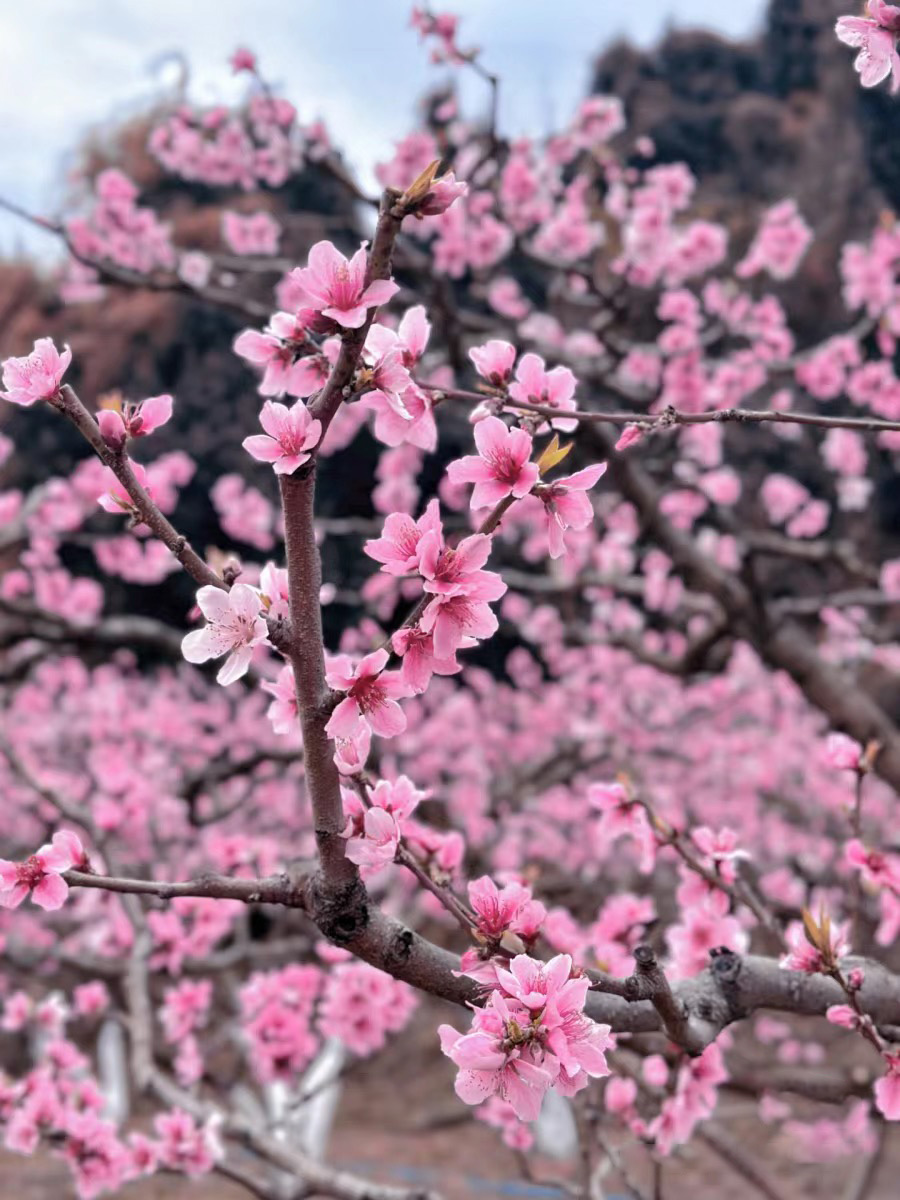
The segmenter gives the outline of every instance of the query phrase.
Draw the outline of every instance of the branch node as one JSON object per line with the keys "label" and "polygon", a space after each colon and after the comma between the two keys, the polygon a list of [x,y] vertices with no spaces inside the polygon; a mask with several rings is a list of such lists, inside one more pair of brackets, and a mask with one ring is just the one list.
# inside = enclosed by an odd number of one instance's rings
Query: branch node
{"label": "branch node", "polygon": [[344,946],[360,936],[368,925],[369,917],[368,898],[366,890],[360,879],[356,877],[346,884],[334,886],[320,870],[309,881],[306,897],[306,909],[322,934],[330,941],[339,946]]}

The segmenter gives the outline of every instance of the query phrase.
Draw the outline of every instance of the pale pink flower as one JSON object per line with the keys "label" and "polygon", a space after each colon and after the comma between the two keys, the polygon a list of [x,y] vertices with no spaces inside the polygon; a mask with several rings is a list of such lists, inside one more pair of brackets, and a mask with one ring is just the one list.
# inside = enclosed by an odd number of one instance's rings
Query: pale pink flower
{"label": "pale pink flower", "polygon": [[619,1115],[627,1113],[634,1109],[638,1091],[637,1084],[633,1079],[614,1076],[607,1082],[604,1094],[604,1103],[607,1111]]}
{"label": "pale pink flower", "polygon": [[149,435],[171,419],[173,408],[173,399],[171,395],[165,394],[149,398],[137,405],[126,403],[121,410],[113,408],[99,410],[96,419],[105,443],[115,449],[121,449],[127,438],[137,438]]}
{"label": "pale pink flower", "polygon": [[532,450],[532,439],[525,430],[517,428],[509,429],[499,417],[487,416],[476,424],[474,434],[478,455],[465,457],[449,464],[447,474],[452,484],[475,483],[471,498],[471,508],[491,507],[508,496],[519,498],[529,493],[539,478],[538,463],[529,461]]}
{"label": "pale pink flower", "polygon": [[261,612],[261,601],[258,592],[247,584],[236,583],[228,592],[210,584],[197,591],[197,604],[208,623],[202,628],[189,633],[182,639],[182,653],[189,663],[203,663],[213,658],[229,655],[217,676],[217,682],[226,687],[246,674],[255,647],[265,641],[267,634],[267,624]]}
{"label": "pale pink flower", "polygon": [[238,73],[244,71],[251,72],[255,72],[257,68],[256,58],[252,51],[243,47],[239,47],[233,53],[229,61],[234,73]]}
{"label": "pale pink flower", "polygon": [[190,287],[199,290],[205,288],[209,281],[213,267],[213,261],[208,255],[199,251],[192,251],[181,254],[178,259],[177,272],[179,278]]}
{"label": "pale pink flower", "polygon": [[[327,377],[329,364],[326,353],[318,353],[306,332],[311,323],[306,318],[318,319],[317,315],[304,310],[297,316],[282,311],[274,313],[264,331],[247,329],[237,336],[233,344],[234,352],[264,372],[259,390],[262,396],[279,397],[285,394],[300,397],[307,397],[320,388]],[[322,351],[329,350],[327,342]]]}
{"label": "pale pink flower", "polygon": [[170,1170],[182,1172],[192,1177],[208,1173],[223,1153],[217,1131],[217,1122],[212,1118],[202,1126],[198,1126],[194,1118],[182,1110],[174,1109],[169,1112],[159,1114],[154,1120],[154,1129],[158,1137],[159,1160]]}
{"label": "pale pink flower", "polygon": [[328,241],[320,241],[311,248],[307,267],[294,269],[290,277],[302,291],[306,305],[345,328],[358,328],[364,324],[368,309],[387,303],[399,289],[392,280],[374,280],[366,286],[367,256],[365,249],[361,247],[349,261]]}
{"label": "pale pink flower", "polygon": [[800,262],[813,237],[811,229],[800,213],[794,200],[788,199],[766,211],[758,231],[744,259],[736,265],[735,272],[739,278],[746,278],[765,270],[775,279],[783,280],[792,277],[796,272]]}
{"label": "pale pink flower", "polygon": [[481,1014],[483,1025],[492,1017],[497,1029],[478,1028],[464,1036],[450,1026],[442,1024],[438,1029],[442,1051],[459,1067],[454,1090],[464,1103],[476,1106],[496,1094],[507,1101],[522,1121],[537,1120],[543,1097],[553,1082],[553,1072],[531,1062],[518,1048],[505,1049],[507,1021],[513,1018],[499,992],[494,992],[489,1003],[492,1008]]}
{"label": "pale pink flower", "polygon": [[547,483],[540,483],[534,492],[542,502],[547,522],[547,528],[550,558],[560,558],[566,551],[565,532],[570,528],[577,531],[587,528],[594,520],[594,511],[586,492],[593,488],[606,471],[606,463],[600,463]]}
{"label": "pale pink flower", "polygon": [[826,1019],[831,1023],[851,1030],[857,1028],[859,1021],[859,1017],[852,1007],[848,1005],[832,1005],[826,1009]]}
{"label": "pale pink flower", "polygon": [[424,354],[430,337],[431,325],[427,319],[426,310],[423,305],[416,305],[405,312],[397,328],[397,334],[403,365],[410,371],[416,366]]}
{"label": "pale pink flower", "polygon": [[303,400],[298,399],[291,408],[275,401],[265,401],[260,414],[260,423],[266,432],[261,435],[253,435],[244,439],[242,444],[251,456],[260,461],[271,463],[276,474],[291,474],[310,459],[312,450],[317,444],[321,436],[321,421],[312,418]]}
{"label": "pale pink flower", "polygon": [[620,783],[599,783],[591,785],[588,791],[588,799],[591,807],[600,812],[601,816],[595,831],[595,840],[599,850],[604,853],[620,836],[631,836],[636,842],[640,852],[639,869],[643,872],[649,872],[653,868],[656,852],[656,840],[646,812],[638,802],[631,799],[625,788]]}
{"label": "pale pink flower", "polygon": [[441,215],[458,199],[466,195],[469,189],[467,183],[456,180],[454,172],[450,171],[434,180],[422,201],[415,205],[414,216],[419,217]]}
{"label": "pale pink flower", "polygon": [[880,574],[880,588],[890,599],[900,600],[900,559],[894,559],[883,563]]}
{"label": "pale pink flower", "polygon": [[61,876],[66,870],[84,865],[85,855],[80,839],[72,832],[67,830],[54,833],[50,843],[43,846],[25,861],[17,863],[0,858],[0,907],[17,908],[31,891],[33,903],[48,911],[60,908],[68,895],[68,886]]}
{"label": "pale pink flower", "polygon": [[499,890],[488,875],[468,883],[469,901],[478,919],[478,928],[483,935],[490,939],[499,940],[507,930],[525,936],[531,941],[535,938],[546,915],[546,910],[540,902],[533,900],[530,889],[518,883],[511,883]]}
{"label": "pale pink flower", "polygon": [[643,1063],[642,1074],[647,1083],[655,1087],[665,1087],[669,1074],[669,1068],[664,1056],[657,1054],[647,1056]]}
{"label": "pale pink flower", "polygon": [[[792,922],[784,932],[789,951],[779,959],[779,965],[783,968],[812,974],[821,972],[826,965],[819,950],[811,945],[800,922]],[[836,923],[831,925],[831,935],[828,950],[831,959],[837,961],[846,956],[851,950],[845,927]]]}
{"label": "pale pink flower", "polygon": [[422,631],[431,635],[435,659],[448,662],[460,649],[472,644],[471,639],[483,640],[492,636],[498,628],[498,621],[487,601],[499,599],[507,587],[499,576],[489,572],[479,572],[493,586],[478,585],[479,596],[469,592],[459,592],[455,594],[438,594],[431,600],[419,620],[419,626]]}
{"label": "pale pink flower", "polygon": [[84,1017],[95,1016],[106,1011],[110,1003],[110,995],[106,985],[102,981],[96,980],[76,987],[73,992],[74,1008],[77,1014]]}
{"label": "pale pink flower", "polygon": [[264,680],[260,686],[273,697],[266,714],[275,733],[283,735],[299,732],[299,724],[295,682],[291,666],[287,663],[281,669],[275,680]]}
{"label": "pale pink flower", "polygon": [[479,375],[495,388],[504,388],[509,381],[516,356],[516,347],[504,340],[492,339],[482,346],[469,349],[469,356]]}
{"label": "pale pink flower", "polygon": [[374,432],[376,439],[391,448],[407,445],[431,453],[437,448],[437,431],[431,394],[411,384],[402,395],[401,405],[392,402],[383,391],[373,391],[365,395],[365,405],[375,412]]}
{"label": "pale pink flower", "polygon": [[497,574],[481,570],[490,554],[492,540],[484,534],[474,534],[464,538],[455,548],[447,547],[444,543],[441,528],[428,530],[420,540],[417,548],[418,570],[424,580],[424,591],[445,596],[465,595],[477,600],[496,600],[507,590]]}
{"label": "pale pink flower", "polygon": [[[574,396],[577,383],[575,376],[569,368],[560,366],[548,371],[543,359],[535,353],[526,353],[521,359],[516,369],[515,381],[509,387],[509,396],[518,403],[524,405],[537,404],[559,410],[561,418],[566,411],[574,410],[576,406]],[[570,430],[578,424],[576,420],[556,420],[556,426],[562,430]]]}
{"label": "pale pink flower", "polygon": [[362,827],[357,831],[351,820],[343,835],[347,840],[345,852],[347,858],[358,866],[379,867],[393,861],[400,843],[400,829],[394,816],[381,808],[370,808],[361,814]]}
{"label": "pale pink flower", "polygon": [[824,757],[827,765],[835,770],[859,770],[863,750],[860,744],[846,735],[839,733],[831,733],[827,738]]}
{"label": "pale pink flower", "polygon": [[[561,954],[546,964],[520,954],[511,961],[508,970],[494,962],[497,986],[484,1007],[475,1011],[471,1033],[462,1036],[447,1025],[439,1028],[442,1050],[460,1068],[455,1085],[457,1095],[466,1103],[477,1104],[495,1094],[509,1102],[523,1121],[536,1119],[544,1092],[552,1086],[562,1095],[571,1095],[588,1084],[588,1076],[599,1077],[610,1073],[604,1052],[614,1044],[608,1025],[595,1024],[582,1012],[590,981],[584,975],[574,974],[570,956]],[[476,962],[473,976],[481,978],[485,964]]]}
{"label": "pale pink flower", "polygon": [[52,340],[47,337],[37,340],[31,353],[23,357],[6,359],[2,365],[2,380],[5,391],[0,393],[0,397],[14,404],[29,406],[38,401],[54,397],[59,391],[62,378],[72,359],[72,351],[65,345],[62,355],[57,351]]}
{"label": "pale pink flower", "polygon": [[417,995],[413,988],[364,963],[356,961],[340,963],[327,973],[318,1014],[318,1030],[324,1036],[336,1038],[357,1056],[369,1055],[383,1047],[389,1033],[400,1031],[405,1027],[417,1004]]}
{"label": "pale pink flower", "polygon": [[739,847],[737,834],[728,827],[714,830],[704,825],[692,830],[691,838],[712,867],[728,882],[734,882],[736,875],[735,864],[737,860],[751,858],[750,854]]}
{"label": "pale pink flower", "polygon": [[529,1151],[534,1146],[534,1137],[528,1125],[520,1121],[511,1105],[497,1096],[491,1096],[475,1113],[476,1118],[497,1129],[501,1132],[503,1142],[512,1149],[521,1152]]}
{"label": "pale pink flower", "polygon": [[[392,635],[392,649],[403,659],[400,675],[403,682],[408,685],[413,693],[421,693],[425,691],[433,674],[448,676],[458,673],[461,668],[454,655],[438,658],[434,646],[433,635],[417,626],[404,626]],[[463,648],[474,645],[474,641],[465,638]]]}
{"label": "pale pink flower", "polygon": [[884,1056],[888,1066],[887,1073],[875,1083],[874,1090],[876,1107],[888,1121],[900,1121],[900,1054],[888,1054]]}
{"label": "pale pink flower", "polygon": [[844,16],[837,20],[835,28],[838,39],[845,44],[860,50],[853,65],[860,76],[860,84],[867,89],[874,86],[891,76],[891,92],[896,92],[900,86],[900,57],[897,52],[897,36],[900,31],[900,8],[880,0],[868,0],[867,7],[869,17]]}
{"label": "pale pink flower", "polygon": [[213,986],[210,979],[186,980],[167,989],[164,995],[164,1002],[158,1013],[166,1039],[169,1043],[176,1043],[206,1024],[213,995]]}
{"label": "pale pink flower", "polygon": [[325,727],[329,738],[346,738],[352,736],[364,722],[368,724],[374,733],[387,738],[395,736],[406,728],[406,718],[396,700],[409,694],[407,686],[401,680],[398,672],[384,670],[389,657],[388,650],[380,649],[368,655],[354,668],[348,656],[342,655],[332,658],[328,664],[326,679],[330,687],[348,694],[337,706]]}
{"label": "pale pink flower", "polygon": [[860,870],[866,883],[877,888],[886,887],[900,895],[900,856],[873,849],[867,849],[859,839],[853,839],[845,845],[844,858],[848,866]]}
{"label": "pale pink flower", "polygon": [[404,363],[399,338],[395,332],[382,325],[375,325],[370,329],[362,355],[366,366],[359,378],[363,381],[360,385],[360,391],[367,387],[371,389],[367,394],[370,399],[380,399],[406,423],[412,419],[404,401],[405,394],[412,388],[412,379]]}
{"label": "pale pink flower", "polygon": [[259,590],[268,603],[267,614],[268,618],[281,619],[289,618],[290,612],[289,577],[286,569],[277,567],[274,562],[267,562],[260,573],[259,582]]}
{"label": "pale pink flower", "polygon": [[507,995],[518,1001],[530,1010],[543,1009],[551,999],[558,1009],[565,1009],[575,1004],[582,1008],[589,985],[589,980],[585,975],[573,976],[573,962],[569,955],[561,954],[544,963],[524,955],[517,955],[511,961],[508,969],[498,967],[497,976],[499,985]]}
{"label": "pale pink flower", "polygon": [[[125,512],[130,514],[135,512],[134,503],[129,493],[110,468],[104,468],[102,474],[104,485],[109,489],[98,496],[97,502],[104,511],[119,515]],[[138,483],[147,491],[149,496],[153,499],[153,493],[148,485],[147,471],[141,464],[131,461],[130,466]]]}
{"label": "pale pink flower", "polygon": [[359,774],[364,768],[368,759],[371,743],[371,728],[366,724],[361,724],[349,737],[336,739],[334,761],[341,775],[349,776]]}
{"label": "pale pink flower", "polygon": [[502,277],[492,281],[488,288],[488,300],[493,309],[501,315],[517,320],[521,320],[527,316],[530,310],[530,304],[522,292],[519,284],[513,277]]}
{"label": "pale pink flower", "polygon": [[438,500],[431,500],[424,514],[417,521],[405,513],[392,513],[386,517],[381,538],[368,540],[364,546],[365,553],[381,564],[383,571],[390,575],[401,576],[415,573],[418,569],[418,554],[419,544],[424,535],[433,530],[440,531],[441,526]]}

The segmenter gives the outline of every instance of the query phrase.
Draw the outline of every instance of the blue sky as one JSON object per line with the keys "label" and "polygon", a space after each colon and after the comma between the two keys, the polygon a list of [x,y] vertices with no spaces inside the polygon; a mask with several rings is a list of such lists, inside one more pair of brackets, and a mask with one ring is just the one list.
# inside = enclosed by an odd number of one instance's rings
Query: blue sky
{"label": "blue sky", "polygon": [[[255,50],[268,77],[278,81],[305,118],[324,116],[333,137],[368,180],[373,163],[390,155],[392,143],[411,127],[417,94],[448,69],[431,66],[408,23],[409,0],[33,0],[0,8],[0,193],[34,210],[55,214],[62,199],[68,151],[82,134],[142,106],[173,73],[172,52],[181,50],[191,65],[193,96],[202,101],[229,101],[239,95],[239,84],[231,77],[226,58],[238,44]],[[640,0],[635,5],[616,0],[452,0],[443,6],[463,16],[461,44],[484,46],[484,62],[502,76],[501,128],[510,134],[540,133],[569,114],[586,87],[591,58],[620,34],[647,46],[669,25],[713,28],[733,38],[751,34],[761,21],[764,0]],[[49,250],[39,233],[26,233],[14,220],[0,215],[0,252],[9,254],[20,244],[40,253]],[[477,79],[470,79],[462,94],[470,111],[485,98]]]}

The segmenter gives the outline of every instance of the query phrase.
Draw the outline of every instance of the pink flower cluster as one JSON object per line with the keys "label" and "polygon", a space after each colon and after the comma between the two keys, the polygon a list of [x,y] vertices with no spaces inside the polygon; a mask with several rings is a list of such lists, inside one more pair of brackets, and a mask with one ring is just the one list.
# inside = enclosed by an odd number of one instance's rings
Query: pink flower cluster
{"label": "pink flower cluster", "polygon": [[[224,187],[237,186],[249,191],[260,183],[279,188],[302,163],[304,135],[297,124],[295,108],[290,102],[267,91],[257,91],[244,109],[233,112],[222,106],[196,112],[183,104],[152,130],[148,142],[149,150],[167,170],[183,179]],[[247,70],[248,59],[241,58],[241,69]]]}
{"label": "pink flower cluster", "polygon": [[364,369],[358,373],[353,387],[364,394],[366,407],[375,412],[374,432],[377,439],[390,447],[408,445],[432,453],[437,445],[437,432],[430,393],[414,384],[411,373],[422,358],[428,345],[431,329],[423,306],[416,306],[405,311],[396,331],[380,324],[372,325],[364,349]]}
{"label": "pink flower cluster", "polygon": [[322,1037],[336,1037],[353,1053],[363,1058],[384,1047],[389,1034],[398,1032],[405,1027],[418,1003],[417,993],[411,987],[362,962],[344,962],[337,965],[327,975],[319,1007],[318,1027]]}
{"label": "pink flower cluster", "polygon": [[493,958],[500,948],[507,950],[530,950],[536,941],[547,915],[545,906],[539,901],[534,900],[530,888],[514,881],[499,889],[487,875],[468,883],[469,903],[477,919],[476,938],[482,944],[462,954],[461,971],[485,984],[495,986],[497,977],[495,967],[500,960]]}
{"label": "pink flower cluster", "polygon": [[415,788],[408,776],[402,775],[392,782],[382,779],[371,790],[367,807],[357,793],[345,789],[343,796],[347,824],[342,836],[347,839],[345,853],[350,860],[360,866],[377,868],[393,861],[405,831],[406,822],[426,794]]}
{"label": "pink flower cluster", "polygon": [[[381,538],[369,540],[365,545],[365,552],[381,564],[383,572],[395,576],[416,573],[421,579],[428,601],[415,626],[398,631],[394,636],[393,649],[404,657],[404,666],[395,685],[423,690],[432,673],[449,674],[456,670],[455,656],[457,651],[472,644],[472,640],[491,636],[497,628],[497,621],[488,603],[500,598],[507,589],[499,575],[482,569],[490,553],[491,539],[483,534],[470,535],[453,548],[446,545],[437,507],[434,503],[417,522],[403,514],[391,514],[386,520]],[[410,665],[406,667],[405,658],[411,654]]]}
{"label": "pink flower cluster", "polygon": [[763,271],[767,272],[774,278],[780,280],[791,278],[796,272],[813,236],[812,230],[803,218],[793,200],[786,200],[771,208],[765,213],[759,229],[745,257],[737,264],[735,271],[739,277],[746,278]]}
{"label": "pink flower cluster", "polygon": [[411,25],[419,34],[422,40],[434,39],[435,44],[432,49],[432,59],[434,63],[447,62],[451,64],[461,64],[472,52],[463,53],[459,48],[456,41],[458,21],[458,17],[451,13],[432,13],[428,9],[414,6],[411,13]]}
{"label": "pink flower cluster", "polygon": [[248,255],[271,256],[277,253],[281,227],[278,221],[269,213],[263,210],[249,215],[244,215],[227,210],[222,213],[222,235],[229,249],[236,255]]}
{"label": "pink flower cluster", "polygon": [[462,1101],[475,1106],[496,1095],[510,1104],[521,1121],[533,1121],[538,1117],[543,1097],[550,1088],[567,1097],[587,1086],[589,1079],[609,1074],[605,1051],[614,1046],[609,1026],[593,1022],[583,1011],[589,985],[588,978],[574,971],[571,957],[562,954],[543,964],[525,955],[517,955],[506,968],[496,966],[497,985],[482,1008],[475,1009],[470,1033],[462,1034],[447,1024],[439,1027],[442,1050],[458,1068],[455,1090]]}
{"label": "pink flower cluster", "polygon": [[313,965],[291,965],[276,971],[254,973],[239,993],[242,1034],[247,1044],[247,1055],[256,1076],[261,1082],[268,1083],[277,1080],[294,1083],[316,1053],[320,1041],[312,1029],[314,1009],[322,984],[322,971]]}
{"label": "pink flower cluster", "polygon": [[96,177],[92,209],[86,217],[71,218],[67,223],[66,232],[74,252],[82,258],[100,262],[107,260],[127,269],[148,275],[159,269],[170,271],[176,267],[176,254],[171,242],[169,227],[159,221],[154,209],[137,205],[138,187],[118,169],[108,168]]}
{"label": "pink flower cluster", "polygon": [[286,394],[297,397],[309,397],[323,385],[330,369],[331,361],[339,348],[336,342],[326,341],[320,349],[310,337],[312,331],[320,332],[318,314],[310,309],[304,309],[295,315],[285,312],[274,312],[265,331],[247,329],[236,337],[233,348],[236,354],[263,371],[259,388],[260,394],[266,397],[280,397]]}

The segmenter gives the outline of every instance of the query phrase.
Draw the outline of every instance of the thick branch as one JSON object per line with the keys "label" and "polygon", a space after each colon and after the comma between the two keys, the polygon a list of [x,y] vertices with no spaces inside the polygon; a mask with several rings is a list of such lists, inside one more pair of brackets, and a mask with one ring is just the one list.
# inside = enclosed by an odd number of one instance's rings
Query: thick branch
{"label": "thick branch", "polygon": [[[64,876],[70,886],[102,888],[119,892],[154,895],[162,899],[197,895],[304,908],[325,936],[367,962],[414,987],[459,1004],[476,1002],[479,990],[474,981],[459,975],[459,957],[427,940],[374,905],[357,879],[342,889],[334,885],[323,889],[316,877],[276,876],[254,881],[210,874],[180,883],[134,880],[69,870]],[[823,1015],[829,1006],[845,1002],[844,990],[833,978],[782,969],[775,959],[722,951],[712,956],[711,966],[696,976],[668,986],[667,995],[645,971],[646,985],[594,976],[596,990],[589,994],[586,1011],[595,1020],[609,1023],[616,1032],[644,1033],[665,1030],[673,1040],[695,1054],[715,1039],[724,1028],[762,1008],[807,1015]],[[864,967],[864,983],[859,994],[860,1004],[878,1025],[900,1025],[900,978],[876,962],[849,958],[843,965]]]}
{"label": "thick branch", "polygon": [[292,907],[302,907],[304,903],[302,890],[286,875],[257,879],[240,878],[208,873],[186,881],[172,882],[103,875],[70,869],[63,876],[69,886],[104,890],[116,893],[154,896],[162,900],[170,900],[180,897],[198,897],[236,900],[246,903],[269,903]]}
{"label": "thick branch", "polygon": [[[648,999],[658,1013],[663,1025],[671,1040],[689,1051],[693,1050],[693,1037],[686,1009],[674,996],[664,972],[658,963],[654,952],[649,945],[641,944],[634,949],[636,972],[626,981],[626,998],[630,1000]],[[702,1043],[697,1048],[698,1052],[704,1048]]]}
{"label": "thick branch", "polygon": [[315,537],[314,518],[316,466],[314,461],[306,471],[280,477],[280,482],[285,528],[285,543],[291,614],[291,630],[287,645],[287,654],[293,670],[303,743],[306,789],[313,815],[316,837],[324,875],[331,883],[348,885],[357,878],[356,868],[346,858],[341,833],[345,823],[338,772],[333,760],[333,746],[325,731],[330,709],[329,703],[330,691],[326,685],[321,610],[319,596],[321,585],[321,561]]}

